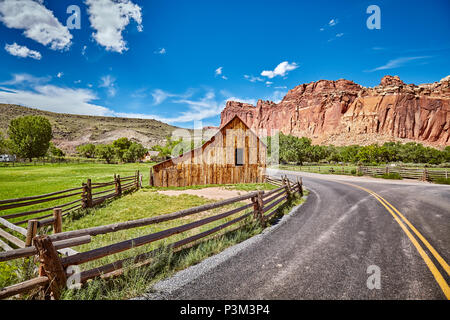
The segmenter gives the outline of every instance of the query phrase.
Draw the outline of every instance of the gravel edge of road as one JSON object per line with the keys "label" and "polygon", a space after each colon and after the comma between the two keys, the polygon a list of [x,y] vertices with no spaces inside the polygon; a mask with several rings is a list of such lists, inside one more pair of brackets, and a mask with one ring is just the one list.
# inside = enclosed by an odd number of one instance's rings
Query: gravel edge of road
{"label": "gravel edge of road", "polygon": [[233,257],[243,250],[258,243],[273,232],[288,222],[298,211],[300,207],[306,203],[308,196],[301,197],[304,201],[300,204],[292,208],[289,213],[284,215],[276,224],[266,228],[260,233],[240,243],[225,249],[225,250],[206,259],[197,264],[180,271],[168,278],[158,282],[148,290],[154,291],[146,293],[142,296],[136,297],[130,300],[167,300],[167,297],[174,291],[181,288],[211,270],[215,268],[224,262]]}

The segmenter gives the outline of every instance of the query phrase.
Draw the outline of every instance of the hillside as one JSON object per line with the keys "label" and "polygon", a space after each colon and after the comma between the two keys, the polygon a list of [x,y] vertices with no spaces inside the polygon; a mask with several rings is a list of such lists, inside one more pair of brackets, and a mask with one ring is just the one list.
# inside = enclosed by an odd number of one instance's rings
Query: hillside
{"label": "hillside", "polygon": [[228,101],[220,116],[222,125],[237,114],[254,130],[265,129],[270,132],[276,128],[285,134],[310,137],[315,144],[349,145],[354,144],[365,145],[390,141],[416,141],[426,145],[442,148],[450,144],[450,76],[430,84],[406,84],[397,77],[385,76],[377,87],[367,88],[348,80],[342,79],[335,81],[323,80],[300,85],[289,91],[280,103],[259,100],[256,106],[240,102]]}
{"label": "hillside", "polygon": [[162,143],[165,139],[176,127],[164,123],[156,120],[110,117],[78,115],[55,113],[16,105],[4,104],[0,104],[0,131],[6,133],[10,121],[16,117],[28,115],[39,115],[48,118],[52,126],[53,132],[53,142],[60,148],[69,153],[74,153],[76,146],[88,143],[109,143],[118,138],[125,137],[143,144],[146,148]]}

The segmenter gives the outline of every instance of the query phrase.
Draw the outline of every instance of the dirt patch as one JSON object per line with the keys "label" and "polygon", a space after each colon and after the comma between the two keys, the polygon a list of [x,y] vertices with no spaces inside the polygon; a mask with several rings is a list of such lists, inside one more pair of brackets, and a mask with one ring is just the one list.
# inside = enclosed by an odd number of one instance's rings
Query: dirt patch
{"label": "dirt patch", "polygon": [[[176,190],[161,190],[157,191],[158,193],[170,196],[177,196],[182,194],[186,194],[204,197],[208,199],[219,200],[224,200],[242,195],[248,194],[250,192],[239,190],[230,190],[220,187],[207,187],[209,188],[198,189]],[[241,202],[249,203],[252,201],[249,199],[248,200],[244,200]]]}

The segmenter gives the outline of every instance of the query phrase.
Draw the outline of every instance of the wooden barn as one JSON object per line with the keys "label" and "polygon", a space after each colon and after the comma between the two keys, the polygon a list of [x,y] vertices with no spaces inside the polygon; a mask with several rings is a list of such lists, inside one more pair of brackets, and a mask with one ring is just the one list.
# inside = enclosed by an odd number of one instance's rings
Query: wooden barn
{"label": "wooden barn", "polygon": [[254,132],[236,115],[229,122],[222,126],[214,136],[202,146],[185,153],[183,155],[161,162],[152,167],[150,179],[150,184],[154,186],[166,187],[169,186],[182,186],[216,184],[255,183],[264,182],[266,166],[266,156],[267,150],[266,146]]}

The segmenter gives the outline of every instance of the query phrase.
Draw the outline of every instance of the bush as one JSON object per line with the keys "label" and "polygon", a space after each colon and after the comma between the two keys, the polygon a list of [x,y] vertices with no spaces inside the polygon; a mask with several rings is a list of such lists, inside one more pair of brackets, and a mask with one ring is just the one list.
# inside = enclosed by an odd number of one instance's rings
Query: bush
{"label": "bush", "polygon": [[438,178],[433,182],[440,184],[446,184],[450,185],[450,178]]}
{"label": "bush", "polygon": [[401,180],[402,178],[400,174],[395,172],[396,173],[386,173],[380,176],[382,177],[380,178],[387,179]]}
{"label": "bush", "polygon": [[356,169],[352,169],[351,172],[352,175],[356,175],[357,171]]}

